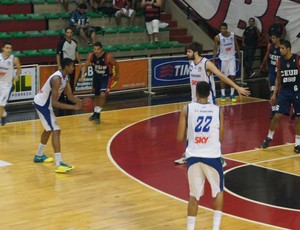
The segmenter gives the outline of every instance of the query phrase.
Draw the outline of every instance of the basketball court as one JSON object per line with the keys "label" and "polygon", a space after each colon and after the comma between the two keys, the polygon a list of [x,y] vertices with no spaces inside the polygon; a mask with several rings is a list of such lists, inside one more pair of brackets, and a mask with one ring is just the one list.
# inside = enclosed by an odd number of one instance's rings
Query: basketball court
{"label": "basketball court", "polygon": [[[33,157],[38,146],[42,127],[39,120],[32,120],[9,123],[0,129],[0,173],[1,177],[0,202],[1,206],[0,225],[2,229],[126,229],[130,230],[159,228],[177,230],[186,228],[186,210],[188,195],[188,187],[185,165],[175,165],[174,160],[180,157],[184,150],[184,143],[177,143],[176,138],[179,111],[186,102],[146,106],[106,111],[102,113],[101,126],[87,120],[90,114],[81,114],[70,116],[59,117],[58,121],[62,130],[61,139],[63,161],[76,167],[70,174],[54,174],[55,164],[41,164],[33,163]],[[222,150],[227,163],[225,170],[225,198],[221,229],[298,229],[300,225],[300,203],[298,194],[300,193],[300,156],[293,153],[294,131],[294,123],[287,117],[282,120],[269,149],[262,150],[258,147],[267,134],[270,118],[270,106],[268,101],[259,99],[242,97],[237,104],[226,103],[222,105],[225,116],[225,134]],[[209,186],[206,186],[206,195],[201,199],[197,220],[197,229],[212,229],[212,219],[211,200]],[[53,157],[52,143],[48,143],[45,153]]]}

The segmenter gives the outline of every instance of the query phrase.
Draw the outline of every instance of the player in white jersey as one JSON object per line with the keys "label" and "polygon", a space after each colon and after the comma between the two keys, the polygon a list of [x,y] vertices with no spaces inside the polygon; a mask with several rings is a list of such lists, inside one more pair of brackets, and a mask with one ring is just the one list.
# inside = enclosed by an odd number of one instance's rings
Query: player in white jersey
{"label": "player in white jersey", "polygon": [[211,192],[213,199],[214,214],[213,223],[213,229],[216,230],[220,228],[221,219],[222,215],[223,201],[224,177],[221,160],[221,142],[223,138],[224,120],[224,116],[222,110],[217,106],[207,101],[210,93],[210,87],[209,83],[203,81],[196,84],[196,92],[197,102],[192,102],[184,107],[181,112],[179,121],[177,139],[179,141],[183,141],[188,140],[186,151],[188,174],[188,180],[190,192],[190,196],[188,206],[187,229],[190,230],[194,230],[198,208],[198,202],[204,193],[204,189],[205,179],[207,179],[211,187]]}
{"label": "player in white jersey", "polygon": [[[240,62],[240,50],[235,36],[233,32],[228,31],[228,27],[226,23],[222,23],[220,27],[220,31],[222,31],[217,35],[215,36],[214,41],[213,62],[215,62],[216,56],[218,51],[218,55],[221,62],[221,72],[225,75],[229,77],[235,82],[236,70],[235,53],[237,52],[239,60]],[[225,84],[226,82],[221,81],[221,102],[225,102],[226,100],[225,89]],[[230,96],[231,102],[236,102],[236,99],[234,93],[234,89],[232,86],[231,89]]]}
{"label": "player in white jersey", "polygon": [[[41,136],[41,141],[39,145],[38,149],[33,161],[37,163],[46,162],[44,163],[52,162],[54,158],[48,157],[44,154],[44,150],[47,143],[52,133],[52,144],[55,155],[56,167],[54,172],[61,173],[65,173],[70,171],[74,169],[74,166],[70,166],[62,162],[61,152],[60,145],[60,128],[57,123],[55,115],[53,111],[53,107],[61,109],[76,110],[80,110],[82,106],[81,100],[73,95],[70,84],[68,80],[68,75],[74,71],[74,61],[68,58],[66,58],[61,61],[61,65],[62,69],[57,71],[50,76],[39,92],[34,98],[34,105],[36,109],[44,128],[44,130]],[[67,96],[68,100],[74,103],[74,105],[62,103],[57,100],[62,92]]]}
{"label": "player in white jersey", "polygon": [[[250,92],[248,88],[244,88],[237,85],[229,78],[224,75],[214,64],[214,63],[201,56],[202,50],[202,45],[196,42],[194,42],[187,46],[187,56],[190,60],[190,82],[192,97],[192,101],[196,101],[196,84],[201,81],[209,82],[210,88],[210,92],[211,94],[209,98],[210,102],[215,104],[215,96],[216,92],[214,79],[213,74],[214,74],[222,81],[228,84],[232,87],[237,90],[240,95],[250,96]],[[182,157],[174,161],[177,164],[182,164],[186,163],[186,159],[183,153]]]}
{"label": "player in white jersey", "polygon": [[[5,125],[6,116],[7,114],[5,110],[5,107],[9,98],[13,85],[13,80],[18,81],[21,73],[21,67],[20,62],[18,58],[11,54],[12,52],[12,44],[9,42],[4,42],[3,46],[2,47],[2,51],[0,54],[0,122],[2,126]],[[15,75],[14,74],[14,68],[16,68],[17,69]]]}

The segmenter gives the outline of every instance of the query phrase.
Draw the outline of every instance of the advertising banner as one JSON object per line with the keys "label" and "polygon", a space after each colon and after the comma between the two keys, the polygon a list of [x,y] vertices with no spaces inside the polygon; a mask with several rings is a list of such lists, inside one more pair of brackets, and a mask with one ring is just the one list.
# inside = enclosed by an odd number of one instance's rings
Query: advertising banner
{"label": "advertising banner", "polygon": [[[120,73],[119,74],[119,81],[117,85],[109,91],[116,91],[120,90],[131,89],[146,88],[148,85],[148,59],[140,59],[138,60],[126,60],[118,61]],[[92,66],[87,67],[86,76],[85,82],[80,82],[80,75],[81,73],[78,65],[76,65],[76,72],[75,79],[74,94],[88,94],[92,93],[93,85],[93,71]],[[40,66],[40,89],[47,80],[57,69],[57,65],[53,65],[51,66]]]}
{"label": "advertising banner", "polygon": [[[158,58],[152,59],[151,63],[152,75],[152,87],[165,86],[177,85],[184,84],[189,84],[189,59],[185,56],[180,57]],[[241,76],[241,66],[236,56],[236,76],[237,78]],[[212,54],[207,55],[202,55],[211,61],[212,58]],[[220,61],[217,57],[216,64],[220,70]],[[219,81],[219,78],[215,77],[215,81]]]}
{"label": "advertising banner", "polygon": [[24,100],[29,99],[33,99],[36,93],[36,67],[22,67],[22,71],[20,76],[19,81],[14,81],[14,87],[9,99],[11,101]]}

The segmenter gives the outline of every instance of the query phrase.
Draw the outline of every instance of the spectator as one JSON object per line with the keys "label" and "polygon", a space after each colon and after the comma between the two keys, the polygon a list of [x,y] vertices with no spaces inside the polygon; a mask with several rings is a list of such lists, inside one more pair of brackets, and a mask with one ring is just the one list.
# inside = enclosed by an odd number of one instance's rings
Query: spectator
{"label": "spectator", "polygon": [[276,16],[274,22],[274,24],[270,26],[270,27],[268,31],[267,37],[267,41],[270,43],[272,42],[271,37],[274,34],[278,34],[281,36],[278,38],[283,39],[284,39],[286,34],[286,30],[280,18],[281,17]]}
{"label": "spectator", "polygon": [[130,7],[128,0],[114,0],[112,1],[113,7],[114,8],[118,10],[115,14],[117,27],[118,26],[120,26],[121,18],[123,16],[130,18],[130,26],[133,26],[133,24],[136,12],[132,9]]}
{"label": "spectator", "polygon": [[[99,8],[103,7],[104,4],[106,0],[89,0],[89,3],[93,11],[98,11]],[[97,8],[96,6],[97,3]]]}
{"label": "spectator", "polygon": [[[60,3],[62,3],[65,10],[67,13],[69,10],[69,0],[60,0]],[[85,0],[74,0],[73,2],[78,6],[80,4],[85,2]]]}
{"label": "spectator", "polygon": [[142,0],[141,5],[142,8],[144,8],[145,18],[146,25],[148,36],[149,34],[149,40],[151,43],[156,42],[158,42],[158,38],[160,19],[160,14],[161,0]]}
{"label": "spectator", "polygon": [[255,75],[255,73],[252,68],[253,62],[253,60],[257,46],[257,42],[262,38],[258,29],[255,25],[255,20],[252,16],[250,19],[249,17],[249,25],[244,31],[242,39],[242,44],[244,48],[243,50],[244,52],[244,58],[245,74],[245,78],[249,78]]}
{"label": "spectator", "polygon": [[95,30],[91,27],[89,25],[89,18],[87,14],[86,15],[87,5],[83,3],[79,5],[77,9],[72,12],[70,16],[69,26],[72,27],[73,31],[75,35],[79,35],[81,37],[86,41],[88,45],[92,45],[95,42],[96,36]]}

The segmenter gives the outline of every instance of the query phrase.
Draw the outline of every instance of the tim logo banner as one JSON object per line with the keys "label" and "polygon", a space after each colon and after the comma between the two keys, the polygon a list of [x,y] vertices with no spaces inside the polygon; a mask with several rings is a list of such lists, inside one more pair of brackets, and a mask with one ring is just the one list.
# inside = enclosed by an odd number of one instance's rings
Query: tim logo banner
{"label": "tim logo banner", "polygon": [[[189,77],[189,62],[188,58],[183,56],[184,57],[172,58],[152,59],[151,68],[152,66],[152,87],[161,86],[169,86],[183,84],[190,84]],[[237,78],[241,76],[241,72],[240,63],[239,63],[236,54],[236,76]],[[217,67],[220,69],[220,62],[218,58],[216,60]],[[210,60],[212,59],[212,55],[205,55],[206,58]],[[215,77],[215,81],[219,81],[219,78]]]}
{"label": "tim logo banner", "polygon": [[152,59],[151,65],[152,71],[152,85],[153,87],[160,86],[165,86],[183,84],[188,84],[189,82],[189,60],[185,57],[180,57],[176,58],[170,58]]}

